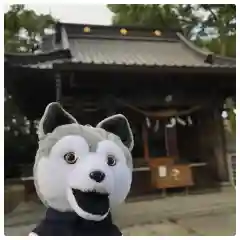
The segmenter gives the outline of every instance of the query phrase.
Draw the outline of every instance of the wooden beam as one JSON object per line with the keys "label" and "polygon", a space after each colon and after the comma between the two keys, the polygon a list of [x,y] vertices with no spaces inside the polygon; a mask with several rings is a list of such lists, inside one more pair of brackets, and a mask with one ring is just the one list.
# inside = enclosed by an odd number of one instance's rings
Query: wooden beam
{"label": "wooden beam", "polygon": [[186,95],[183,97],[173,97],[172,101],[170,102],[166,102],[165,97],[167,96],[157,96],[152,94],[151,96],[149,95],[142,95],[141,97],[132,95],[131,97],[127,96],[128,97],[122,97],[122,99],[130,104],[135,106],[138,107],[146,108],[153,107],[161,107],[165,108],[174,107],[188,107],[198,105],[206,105],[213,101],[209,96],[210,95],[209,93],[206,97],[204,93],[202,96],[188,96],[186,92]]}
{"label": "wooden beam", "polygon": [[195,106],[187,110],[181,110],[183,111],[178,110],[174,110],[168,109],[170,110],[165,110],[153,112],[148,112],[146,111],[147,116],[155,118],[159,118],[172,117],[183,116],[191,114],[201,109],[203,107],[199,106]]}
{"label": "wooden beam", "polygon": [[152,112],[141,110],[141,109],[136,107],[121,100],[117,99],[117,101],[119,104],[124,106],[132,110],[133,111],[137,112],[141,114],[146,117],[157,118],[155,119],[170,117],[181,116],[188,115],[192,113],[201,109],[203,107],[201,106],[195,106],[187,110],[182,110],[182,111],[174,109],[172,109],[157,111]]}
{"label": "wooden beam", "polygon": [[[149,108],[155,108],[160,107],[165,108],[174,107],[178,108],[185,107],[190,107],[198,105],[208,105],[214,102],[216,97],[224,99],[224,96],[213,94],[212,90],[201,89],[196,90],[186,89],[183,87],[178,90],[169,92],[166,88],[165,90],[166,85],[157,92],[153,92],[153,89],[150,88],[150,85],[145,85],[138,89],[137,93],[134,91],[136,90],[135,85],[132,89],[128,84],[126,87],[120,86],[113,88],[105,89],[108,87],[102,86],[95,86],[83,87],[84,82],[80,87],[75,87],[66,94],[72,98],[76,99],[79,98],[83,101],[83,99],[94,96],[96,98],[109,98],[109,97],[118,99],[119,101],[127,103],[138,108],[146,109]],[[166,97],[170,95],[172,96],[169,102]],[[158,85],[154,90],[159,89]],[[113,92],[109,95],[109,91]],[[81,92],[81,94],[78,93]]]}
{"label": "wooden beam", "polygon": [[137,73],[135,72],[141,73],[176,74],[196,74],[204,76],[205,75],[213,74],[213,76],[223,74],[236,74],[236,68],[224,67],[219,68],[205,67],[193,67],[191,66],[187,67],[165,66],[159,66],[155,65],[151,66],[135,65],[130,65],[98,64],[94,64],[90,63],[88,64],[68,62],[63,62],[65,63],[57,63],[53,64],[53,68],[57,70],[57,69],[65,71],[98,71],[102,72],[102,71],[119,73],[120,72]]}
{"label": "wooden beam", "polygon": [[167,128],[165,125],[165,141],[167,153],[167,156],[174,157],[174,158],[178,158],[179,154],[178,148],[177,137],[177,128],[175,124],[175,126],[171,128]]}
{"label": "wooden beam", "polygon": [[110,116],[116,114],[116,108],[115,99],[110,95],[106,96],[102,101],[101,106],[105,108],[106,114],[108,116]]}
{"label": "wooden beam", "polygon": [[143,144],[144,154],[144,158],[148,163],[149,161],[149,153],[148,138],[148,134],[147,129],[145,123],[143,123],[142,126],[142,134]]}
{"label": "wooden beam", "polygon": [[57,102],[61,102],[62,92],[62,88],[61,77],[60,73],[56,73],[55,75],[56,87],[56,100]]}
{"label": "wooden beam", "polygon": [[103,109],[104,110],[105,109],[107,115],[111,115],[115,113],[116,109],[116,108],[120,108],[123,113],[127,112],[127,115],[136,117],[140,120],[142,121],[147,117],[155,119],[159,119],[163,118],[174,117],[180,116],[189,115],[201,109],[204,106],[195,106],[190,108],[186,110],[180,110],[174,109],[169,106],[169,108],[165,110],[157,111],[145,111],[133,105],[127,103],[121,100],[114,98],[108,98],[104,97],[97,99],[91,99],[93,100],[81,97],[83,98],[77,97],[79,98],[69,97],[62,97],[62,101],[64,105],[65,106],[76,110],[77,111],[84,111],[84,109],[88,109],[96,111]]}
{"label": "wooden beam", "polygon": [[213,124],[214,131],[213,129],[214,139],[213,143],[214,145],[214,152],[217,162],[217,166],[218,176],[221,182],[222,181],[228,181],[227,165],[226,154],[226,148],[224,132],[223,120],[221,114],[221,108],[219,107],[215,107],[215,108],[213,111],[213,120],[214,126]]}

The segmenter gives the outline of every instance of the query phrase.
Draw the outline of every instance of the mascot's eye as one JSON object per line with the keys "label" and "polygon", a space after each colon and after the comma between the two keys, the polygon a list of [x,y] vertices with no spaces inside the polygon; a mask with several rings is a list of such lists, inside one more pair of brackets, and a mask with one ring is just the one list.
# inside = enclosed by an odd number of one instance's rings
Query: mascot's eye
{"label": "mascot's eye", "polygon": [[69,152],[65,154],[64,157],[65,161],[70,164],[74,164],[77,160],[78,159],[75,154],[74,152]]}
{"label": "mascot's eye", "polygon": [[107,158],[107,164],[110,166],[115,166],[116,164],[116,158],[112,155],[108,155]]}

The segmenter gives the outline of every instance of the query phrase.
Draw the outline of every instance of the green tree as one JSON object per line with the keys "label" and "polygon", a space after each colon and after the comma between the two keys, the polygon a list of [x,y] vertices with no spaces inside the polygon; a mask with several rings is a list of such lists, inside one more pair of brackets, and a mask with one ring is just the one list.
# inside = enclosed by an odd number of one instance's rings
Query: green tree
{"label": "green tree", "polygon": [[114,13],[113,20],[113,24],[136,25],[147,26],[157,28],[181,28],[185,36],[194,41],[200,46],[222,55],[235,56],[236,48],[236,9],[235,5],[225,4],[220,5],[212,4],[200,4],[196,5],[186,4],[150,4],[146,5],[142,4],[116,4],[107,6]]}
{"label": "green tree", "polygon": [[40,42],[42,37],[47,29],[51,29],[55,21],[51,15],[47,14],[46,15],[42,14],[38,14],[32,10],[26,9],[24,5],[20,5],[16,4],[17,5],[11,5],[9,11],[4,14],[4,46],[5,52],[30,52],[34,51]]}
{"label": "green tree", "polygon": [[226,99],[225,104],[225,109],[227,110],[228,118],[228,119],[230,123],[231,132],[234,134],[236,133],[236,101],[235,101],[231,98],[230,97]]}
{"label": "green tree", "polygon": [[236,6],[232,4],[201,4],[196,6],[197,11],[204,11],[208,14],[205,18],[201,23],[201,28],[204,32],[207,29],[211,29],[215,36],[213,43],[210,45],[212,48],[214,43],[215,46],[215,52],[220,54],[224,56],[232,55],[232,51],[227,51],[228,48],[234,48],[236,52]]}
{"label": "green tree", "polygon": [[[33,126],[34,122],[29,120],[21,113],[13,96],[10,95],[5,88],[4,96],[5,94],[4,105],[4,150],[4,168],[5,177],[18,177],[21,173],[16,165],[20,163],[29,163],[33,162],[36,149],[36,145],[37,141]],[[48,15],[37,14],[32,10],[26,9],[24,5],[11,5],[9,11],[4,14],[4,51],[8,53],[33,52],[41,41],[41,37],[45,34],[47,29],[51,29],[55,21],[52,16]]]}
{"label": "green tree", "polygon": [[147,5],[141,4],[132,4],[134,5],[128,4],[117,4],[115,5],[108,5],[108,8],[115,14],[113,17],[113,24],[126,25],[142,25],[152,27],[166,26],[171,27],[180,27],[179,22],[177,19],[175,12],[171,9],[173,9],[173,5],[169,5],[151,4]]}
{"label": "green tree", "polygon": [[[193,40],[195,44],[202,48],[208,49],[208,50],[217,54],[222,55],[221,48],[221,42],[220,42],[218,37],[215,37],[211,39],[203,39],[197,36],[195,40]],[[226,47],[225,49],[226,49],[225,55],[231,57],[236,57],[236,35],[230,35],[232,36],[228,36],[225,40],[225,43],[224,43]]]}
{"label": "green tree", "polygon": [[35,146],[36,148],[36,140],[33,135],[30,135],[30,129],[29,122],[26,117],[23,117],[12,96],[8,94],[5,89],[4,98],[4,166],[5,166],[4,170],[5,177],[19,176],[21,173],[18,167],[18,163],[29,163],[29,161],[34,158],[29,157],[30,153]]}

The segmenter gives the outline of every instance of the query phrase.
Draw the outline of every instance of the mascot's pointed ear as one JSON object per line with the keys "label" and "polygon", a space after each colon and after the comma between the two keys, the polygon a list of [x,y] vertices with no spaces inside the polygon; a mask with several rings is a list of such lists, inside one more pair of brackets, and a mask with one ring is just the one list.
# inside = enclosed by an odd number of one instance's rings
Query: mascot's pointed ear
{"label": "mascot's pointed ear", "polygon": [[127,119],[124,115],[120,114],[118,114],[107,118],[97,124],[96,128],[101,128],[107,131],[116,135],[121,139],[123,143],[130,151],[133,149],[134,143],[132,131],[129,123]]}
{"label": "mascot's pointed ear", "polygon": [[77,121],[71,114],[64,110],[60,104],[56,102],[52,102],[54,103],[51,103],[47,106],[43,115],[39,123],[38,131],[38,135],[39,139],[43,138],[46,134],[51,133],[56,127],[67,124],[77,123]]}

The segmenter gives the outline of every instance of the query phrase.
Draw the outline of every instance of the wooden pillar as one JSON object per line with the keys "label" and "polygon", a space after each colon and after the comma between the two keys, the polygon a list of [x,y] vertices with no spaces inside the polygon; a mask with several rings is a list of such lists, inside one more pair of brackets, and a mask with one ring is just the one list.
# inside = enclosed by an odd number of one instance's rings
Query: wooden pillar
{"label": "wooden pillar", "polygon": [[143,122],[142,127],[142,132],[143,146],[144,154],[144,158],[148,163],[149,161],[149,153],[148,138],[148,134],[147,129],[145,124]]}
{"label": "wooden pillar", "polygon": [[201,112],[201,116],[199,128],[200,144],[200,150],[199,154],[201,155],[202,161],[207,162],[209,170],[210,170],[212,179],[216,181],[226,181],[228,175],[227,170],[227,166],[225,153],[224,134],[223,123],[220,110],[216,104],[208,108]]}
{"label": "wooden pillar", "polygon": [[56,87],[56,100],[57,102],[61,102],[62,94],[62,86],[61,77],[60,73],[56,73],[55,75]]}
{"label": "wooden pillar", "polygon": [[175,126],[171,128],[169,128],[165,127],[165,143],[167,154],[167,156],[178,157],[179,154],[177,140],[177,127]]}
{"label": "wooden pillar", "polygon": [[215,107],[213,112],[214,130],[214,136],[213,140],[214,146],[214,153],[217,163],[217,169],[218,177],[220,181],[227,181],[228,179],[227,163],[226,158],[226,147],[225,142],[224,131],[223,120],[221,114],[221,109],[220,109],[217,107]]}
{"label": "wooden pillar", "polygon": [[106,97],[103,103],[105,105],[106,111],[105,110],[106,114],[107,117],[112,115],[116,114],[116,104],[113,96],[109,95],[107,96]]}
{"label": "wooden pillar", "polygon": [[32,136],[36,134],[36,129],[34,124],[34,120],[29,120],[30,126],[29,127],[30,135],[32,135]]}

